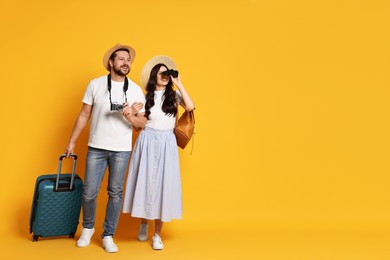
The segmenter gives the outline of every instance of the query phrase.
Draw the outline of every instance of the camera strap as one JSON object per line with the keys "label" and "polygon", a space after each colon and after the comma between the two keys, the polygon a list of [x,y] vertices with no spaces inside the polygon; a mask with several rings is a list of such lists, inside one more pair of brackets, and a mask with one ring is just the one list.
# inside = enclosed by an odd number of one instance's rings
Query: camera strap
{"label": "camera strap", "polygon": [[[112,104],[111,95],[111,74],[108,74],[107,79],[107,83],[109,94],[109,99],[111,104]],[[123,85],[123,90],[125,97],[125,102],[127,102],[127,97],[126,93],[128,89],[128,79],[129,78],[125,77],[124,86]]]}

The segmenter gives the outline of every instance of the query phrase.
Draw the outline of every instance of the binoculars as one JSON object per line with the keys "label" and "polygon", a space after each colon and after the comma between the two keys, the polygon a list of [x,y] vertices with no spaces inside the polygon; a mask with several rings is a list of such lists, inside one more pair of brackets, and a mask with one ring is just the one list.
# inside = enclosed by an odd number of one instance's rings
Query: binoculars
{"label": "binoculars", "polygon": [[179,72],[177,70],[169,69],[161,73],[162,76],[172,76],[174,78],[178,77]]}

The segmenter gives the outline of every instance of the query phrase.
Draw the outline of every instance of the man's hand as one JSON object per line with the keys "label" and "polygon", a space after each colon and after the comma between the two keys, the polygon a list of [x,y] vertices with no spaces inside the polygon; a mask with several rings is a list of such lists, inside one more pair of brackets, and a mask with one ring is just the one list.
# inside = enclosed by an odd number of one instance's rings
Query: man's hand
{"label": "man's hand", "polygon": [[75,148],[75,144],[73,143],[69,143],[67,147],[65,152],[66,156],[66,158],[70,158],[70,155],[73,154],[74,148]]}

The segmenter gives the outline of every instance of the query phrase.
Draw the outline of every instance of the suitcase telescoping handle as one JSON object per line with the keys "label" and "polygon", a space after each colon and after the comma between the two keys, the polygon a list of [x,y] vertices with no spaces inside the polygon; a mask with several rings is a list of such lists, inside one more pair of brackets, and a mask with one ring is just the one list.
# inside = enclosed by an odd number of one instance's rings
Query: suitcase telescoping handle
{"label": "suitcase telescoping handle", "polygon": [[[59,180],[61,172],[62,164],[62,159],[67,157],[66,154],[61,154],[59,158],[58,168],[56,181],[55,190],[56,191],[58,190]],[[75,154],[70,154],[70,158],[71,156],[74,160],[73,163],[71,179],[70,184],[69,190],[72,190],[74,179],[76,164],[77,159],[77,155]]]}

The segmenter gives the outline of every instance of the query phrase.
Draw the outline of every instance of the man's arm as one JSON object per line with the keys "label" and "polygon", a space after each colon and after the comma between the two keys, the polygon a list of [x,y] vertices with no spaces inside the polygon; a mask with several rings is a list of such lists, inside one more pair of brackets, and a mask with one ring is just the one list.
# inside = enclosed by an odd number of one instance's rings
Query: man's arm
{"label": "man's arm", "polygon": [[90,105],[83,103],[82,109],[81,110],[77,118],[70,138],[66,151],[67,158],[74,152],[75,144],[78,138],[82,131],[85,127],[92,113],[92,105]]}

